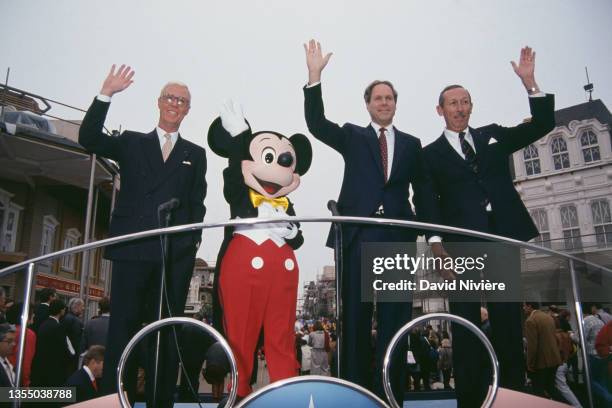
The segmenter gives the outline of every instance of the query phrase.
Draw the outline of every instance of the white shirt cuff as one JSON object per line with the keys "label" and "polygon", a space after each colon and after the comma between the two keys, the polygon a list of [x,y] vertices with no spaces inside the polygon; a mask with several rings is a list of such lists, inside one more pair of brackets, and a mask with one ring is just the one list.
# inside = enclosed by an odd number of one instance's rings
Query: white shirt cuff
{"label": "white shirt cuff", "polygon": [[111,101],[111,97],[106,95],[100,94],[98,94],[96,98],[100,101],[108,103],[112,102]]}
{"label": "white shirt cuff", "polygon": [[322,82],[321,81],[317,81],[317,82],[311,84],[307,84],[306,87],[306,88],[310,88],[318,85]]}
{"label": "white shirt cuff", "polygon": [[430,245],[434,243],[440,243],[442,242],[442,238],[439,236],[436,235],[431,237],[428,240],[428,244]]}
{"label": "white shirt cuff", "polygon": [[528,95],[530,98],[535,97],[545,97],[546,95],[545,93],[540,91],[540,92],[532,94],[533,95]]}

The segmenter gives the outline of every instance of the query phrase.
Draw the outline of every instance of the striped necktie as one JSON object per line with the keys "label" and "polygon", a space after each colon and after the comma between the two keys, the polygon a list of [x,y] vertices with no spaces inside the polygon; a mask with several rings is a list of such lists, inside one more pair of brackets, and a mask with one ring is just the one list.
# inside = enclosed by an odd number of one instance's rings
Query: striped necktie
{"label": "striped necktie", "polygon": [[171,135],[167,133],[163,136],[166,140],[163,146],[162,147],[162,153],[163,161],[165,162],[168,158],[171,152],[173,147],[171,137]]}
{"label": "striped necktie", "polygon": [[474,173],[478,173],[478,166],[475,151],[469,143],[465,138],[466,132],[459,132],[459,137],[462,151],[465,157],[467,163]]}

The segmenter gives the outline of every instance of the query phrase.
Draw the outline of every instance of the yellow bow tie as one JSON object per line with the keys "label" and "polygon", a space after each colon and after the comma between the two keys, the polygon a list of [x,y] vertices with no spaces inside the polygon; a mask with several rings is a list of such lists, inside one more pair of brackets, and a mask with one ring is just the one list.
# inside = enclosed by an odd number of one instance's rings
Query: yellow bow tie
{"label": "yellow bow tie", "polygon": [[249,190],[249,196],[250,200],[254,207],[258,207],[264,202],[270,203],[274,207],[282,207],[286,212],[289,204],[287,197],[272,198],[268,198],[258,193],[253,190]]}

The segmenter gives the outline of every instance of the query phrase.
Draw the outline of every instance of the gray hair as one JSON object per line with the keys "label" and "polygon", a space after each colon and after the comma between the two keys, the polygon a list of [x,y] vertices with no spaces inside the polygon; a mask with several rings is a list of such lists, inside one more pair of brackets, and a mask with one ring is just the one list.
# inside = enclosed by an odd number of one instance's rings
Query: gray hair
{"label": "gray hair", "polygon": [[456,89],[460,88],[465,90],[468,94],[469,99],[471,104],[471,96],[468,90],[461,85],[456,84],[452,84],[447,86],[440,92],[438,102],[438,106],[442,107],[444,103],[444,93],[449,90]]}
{"label": "gray hair", "polygon": [[76,297],[75,298],[71,298],[68,303],[68,310],[71,312],[73,312],[77,305],[84,305],[84,301],[80,298]]}
{"label": "gray hair", "polygon": [[168,81],[162,88],[159,95],[161,98],[164,94],[166,89],[171,86],[178,86],[182,87],[186,89],[190,99],[191,99],[191,94],[188,87],[185,83],[178,81]]}

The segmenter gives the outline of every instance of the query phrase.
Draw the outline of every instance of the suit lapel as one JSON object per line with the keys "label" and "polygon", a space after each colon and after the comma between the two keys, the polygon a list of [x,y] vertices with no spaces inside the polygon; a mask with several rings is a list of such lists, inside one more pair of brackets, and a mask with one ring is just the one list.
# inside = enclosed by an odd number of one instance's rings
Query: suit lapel
{"label": "suit lapel", "polygon": [[145,157],[153,174],[157,175],[161,171],[163,164],[163,160],[159,141],[156,130],[154,130],[141,139],[141,142]]}
{"label": "suit lapel", "polygon": [[468,166],[466,161],[459,155],[455,149],[451,146],[443,132],[443,134],[435,141],[438,152],[448,158],[449,162],[453,163],[458,166],[467,171],[472,172],[471,168]]}
{"label": "suit lapel", "polygon": [[378,138],[374,129],[371,125],[368,125],[366,129],[366,134],[365,136],[377,168],[379,170],[381,177],[384,177],[384,172],[382,166],[382,160],[380,151],[380,147],[379,143]]}
{"label": "suit lapel", "polygon": [[407,140],[401,133],[397,128],[393,127],[395,135],[394,139],[394,151],[392,161],[391,173],[389,177],[388,181],[391,181],[393,177],[397,174],[399,165],[400,157],[402,157],[403,151],[408,145]]}
{"label": "suit lapel", "polygon": [[[161,170],[158,177],[154,178],[154,182],[150,187],[150,191],[163,183],[172,175],[189,156],[191,152],[190,146],[181,138],[179,133],[179,136],[172,150],[170,155],[165,163],[162,161]],[[161,156],[161,149],[158,142],[158,148]]]}

